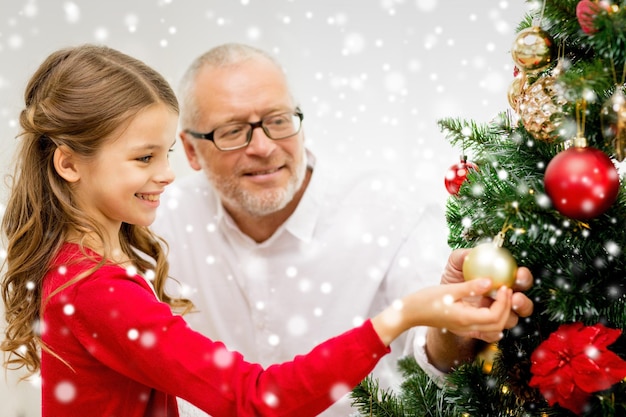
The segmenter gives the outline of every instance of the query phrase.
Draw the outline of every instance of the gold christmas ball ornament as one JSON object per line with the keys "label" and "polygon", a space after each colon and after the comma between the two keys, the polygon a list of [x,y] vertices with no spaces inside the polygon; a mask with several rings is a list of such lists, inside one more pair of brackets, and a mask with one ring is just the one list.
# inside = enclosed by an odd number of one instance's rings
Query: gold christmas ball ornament
{"label": "gold christmas ball ornament", "polygon": [[493,284],[492,288],[493,290],[492,294],[503,285],[510,288],[515,284],[515,278],[518,266],[515,260],[511,254],[507,249],[500,246],[498,240],[493,241],[480,244],[473,248],[465,257],[462,270],[465,281],[480,278],[488,278],[492,280]]}
{"label": "gold christmas ball ornament", "polygon": [[528,72],[540,71],[551,63],[554,58],[553,40],[549,34],[538,26],[532,26],[519,32],[512,46],[511,51],[512,57],[516,65],[521,69]]}
{"label": "gold christmas ball ornament", "polygon": [[514,78],[508,90],[507,94],[508,102],[512,109],[518,112],[519,108],[520,100],[523,92],[526,86],[526,79],[525,75],[521,74]]}

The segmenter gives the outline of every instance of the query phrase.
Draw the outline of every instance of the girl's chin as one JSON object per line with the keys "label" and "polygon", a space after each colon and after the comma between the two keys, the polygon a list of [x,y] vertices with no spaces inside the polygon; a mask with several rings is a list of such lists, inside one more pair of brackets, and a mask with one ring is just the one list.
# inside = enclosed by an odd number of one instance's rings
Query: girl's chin
{"label": "girl's chin", "polygon": [[141,227],[148,227],[150,226],[154,223],[156,216],[149,217],[151,218],[138,219],[130,224]]}

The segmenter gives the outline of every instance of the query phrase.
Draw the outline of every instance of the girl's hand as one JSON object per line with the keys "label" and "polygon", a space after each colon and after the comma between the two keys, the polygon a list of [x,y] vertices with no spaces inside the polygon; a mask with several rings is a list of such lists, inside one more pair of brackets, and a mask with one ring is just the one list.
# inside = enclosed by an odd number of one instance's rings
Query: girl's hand
{"label": "girl's hand", "polygon": [[[532,286],[533,278],[529,269],[525,267],[519,267],[516,276],[515,283],[513,287],[512,304],[512,308],[508,314],[505,329],[510,329],[516,326],[520,317],[527,317],[532,314],[534,307],[533,302],[522,292],[527,290]],[[451,253],[447,264],[441,279],[441,284],[447,284],[464,282],[462,270],[463,262],[466,255],[471,249],[458,249]],[[493,333],[487,332],[458,332],[458,336],[465,336],[480,339],[487,342],[495,342],[501,338],[500,332]],[[486,307],[490,305],[494,300],[490,297],[485,296],[481,297],[473,297],[466,299],[467,302]]]}
{"label": "girl's hand", "polygon": [[496,298],[487,306],[482,306],[466,300],[479,296],[484,296],[491,291],[491,281],[487,279],[477,279],[475,280],[426,288],[405,297],[394,304],[372,319],[375,328],[384,343],[388,345],[403,332],[414,326],[427,326],[443,328],[456,333],[463,333],[469,335],[485,333],[501,333],[507,324],[509,313],[512,307],[512,290],[504,287],[497,291]]}
{"label": "girl's hand", "polygon": [[[511,297],[511,308],[503,313],[505,323],[502,329],[489,330],[476,328],[466,330],[447,328],[451,331],[443,331],[439,328],[432,327],[428,329],[425,349],[430,363],[443,372],[447,372],[455,366],[473,359],[482,346],[479,340],[490,343],[495,342],[501,339],[503,329],[510,329],[517,325],[520,317],[529,317],[533,311],[533,303],[523,292],[532,286],[533,278],[529,269],[525,267],[518,267],[516,278]],[[465,282],[463,277],[462,268],[465,257],[470,249],[460,249],[452,252],[441,278],[441,283],[445,287]],[[497,300],[483,294],[464,298],[464,302],[477,308],[490,308]]]}

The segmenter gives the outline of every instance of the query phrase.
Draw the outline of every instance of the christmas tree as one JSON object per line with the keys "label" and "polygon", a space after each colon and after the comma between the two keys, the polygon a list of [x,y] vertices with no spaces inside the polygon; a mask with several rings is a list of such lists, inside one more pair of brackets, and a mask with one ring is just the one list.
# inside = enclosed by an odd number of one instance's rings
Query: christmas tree
{"label": "christmas tree", "polygon": [[532,3],[529,14],[520,23],[510,51],[515,67],[508,99],[512,107],[485,124],[451,118],[438,121],[450,143],[461,150],[461,159],[445,182],[451,194],[447,206],[450,247],[477,247],[485,238],[499,251],[511,253],[516,263],[530,268],[536,281],[527,294],[535,302],[534,314],[506,333],[499,343],[487,346],[475,362],[453,369],[442,388],[433,382],[410,357],[398,362],[405,378],[400,393],[380,390],[374,379],[367,379],[352,392],[353,401],[365,416],[440,416],[471,417],[510,416],[528,417],[579,416],[626,416],[626,319],[626,259],[623,252],[626,242],[626,192],[618,169],[626,154],[626,3],[583,0],[546,0]]}

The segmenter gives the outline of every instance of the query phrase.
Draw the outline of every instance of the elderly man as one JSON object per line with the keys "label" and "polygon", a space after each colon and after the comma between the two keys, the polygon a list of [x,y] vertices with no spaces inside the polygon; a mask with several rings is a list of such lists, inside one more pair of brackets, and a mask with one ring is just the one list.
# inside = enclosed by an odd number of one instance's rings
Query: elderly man
{"label": "elderly man", "polygon": [[[303,125],[304,114],[292,94],[282,68],[269,54],[246,45],[225,43],[197,58],[186,72],[181,87],[181,138],[190,166],[198,172],[177,182],[165,196],[154,229],[170,242],[171,273],[200,311],[187,317],[193,328],[243,353],[247,359],[267,365],[289,359],[310,349],[318,342],[347,329],[406,293],[440,281],[449,251],[445,244],[447,235],[443,212],[408,201],[395,189],[393,181],[380,172],[361,173],[355,179],[315,158],[306,148]],[[384,387],[398,384],[397,359],[404,354],[415,354],[419,362],[433,375],[449,370],[455,363],[473,358],[480,342],[466,336],[431,330],[411,333],[392,344],[392,354],[382,360],[374,374]],[[532,311],[532,302],[520,292],[514,294],[515,311],[510,312],[510,326]],[[323,415],[349,415],[349,400],[345,398]],[[520,289],[528,288],[532,277],[524,267],[519,272]],[[488,341],[497,340],[497,334],[470,335]],[[450,258],[449,268],[460,268],[461,258]]]}

